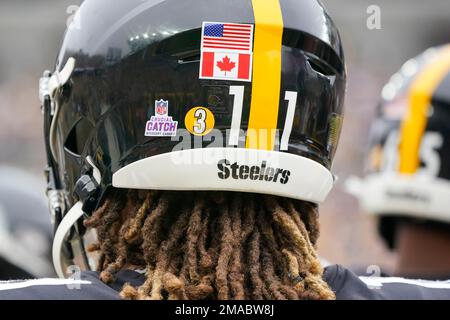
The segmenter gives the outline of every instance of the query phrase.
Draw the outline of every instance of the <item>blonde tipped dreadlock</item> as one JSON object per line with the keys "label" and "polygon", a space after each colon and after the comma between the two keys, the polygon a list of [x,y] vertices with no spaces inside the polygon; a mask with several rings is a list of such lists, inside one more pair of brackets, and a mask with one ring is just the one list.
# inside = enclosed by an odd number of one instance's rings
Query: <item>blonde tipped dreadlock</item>
{"label": "blonde tipped dreadlock", "polygon": [[101,257],[98,269],[104,282],[112,282],[116,273],[123,268],[146,268],[146,281],[138,289],[126,284],[120,294],[124,299],[166,299],[179,300],[194,299],[335,299],[334,294],[322,278],[323,271],[317,256],[315,246],[318,236],[317,207],[311,204],[299,201],[263,195],[214,192],[194,192],[128,191],[114,190],[102,205],[85,223],[86,227],[97,229],[98,243],[92,246],[91,250],[100,251]]}

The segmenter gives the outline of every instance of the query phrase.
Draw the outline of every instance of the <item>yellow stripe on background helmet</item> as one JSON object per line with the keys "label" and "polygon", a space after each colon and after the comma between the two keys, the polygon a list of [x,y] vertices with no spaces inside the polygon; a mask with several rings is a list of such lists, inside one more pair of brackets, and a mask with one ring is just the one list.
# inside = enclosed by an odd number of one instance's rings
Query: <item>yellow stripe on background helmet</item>
{"label": "yellow stripe on background helmet", "polygon": [[442,49],[442,51],[415,77],[408,93],[409,107],[408,113],[403,121],[401,128],[400,143],[400,152],[399,171],[403,174],[415,174],[420,165],[419,152],[422,138],[426,128],[433,95],[435,91],[448,73],[450,69],[450,44]]}

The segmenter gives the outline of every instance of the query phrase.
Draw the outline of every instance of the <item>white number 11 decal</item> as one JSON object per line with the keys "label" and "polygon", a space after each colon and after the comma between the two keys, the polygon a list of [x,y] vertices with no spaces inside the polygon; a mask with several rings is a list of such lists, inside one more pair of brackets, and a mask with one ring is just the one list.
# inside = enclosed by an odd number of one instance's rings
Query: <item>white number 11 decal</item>
{"label": "white number 11 decal", "polygon": [[232,120],[230,133],[229,140],[229,145],[234,146],[238,146],[239,142],[239,138],[241,126],[242,110],[243,110],[244,94],[245,86],[230,86],[230,95],[234,95],[234,100]]}
{"label": "white number 11 decal", "polygon": [[[234,95],[233,111],[230,134],[229,137],[229,146],[237,146],[239,142],[239,137],[241,128],[242,116],[244,98],[244,94],[245,86],[230,86],[230,95]],[[281,139],[280,150],[284,151],[288,150],[289,141],[292,131],[294,120],[296,104],[297,104],[298,94],[297,92],[290,91],[286,91],[285,96],[285,100],[288,101],[288,107],[285,124],[282,137]]]}

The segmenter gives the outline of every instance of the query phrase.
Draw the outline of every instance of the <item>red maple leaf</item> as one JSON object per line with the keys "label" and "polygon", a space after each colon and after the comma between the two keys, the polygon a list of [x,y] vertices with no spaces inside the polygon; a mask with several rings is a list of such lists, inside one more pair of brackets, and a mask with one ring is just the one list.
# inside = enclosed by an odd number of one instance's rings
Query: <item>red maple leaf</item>
{"label": "red maple leaf", "polygon": [[225,76],[226,76],[226,72],[230,72],[231,71],[236,67],[236,63],[231,61],[229,57],[227,56],[225,56],[222,60],[217,62],[217,66],[221,71],[225,72]]}

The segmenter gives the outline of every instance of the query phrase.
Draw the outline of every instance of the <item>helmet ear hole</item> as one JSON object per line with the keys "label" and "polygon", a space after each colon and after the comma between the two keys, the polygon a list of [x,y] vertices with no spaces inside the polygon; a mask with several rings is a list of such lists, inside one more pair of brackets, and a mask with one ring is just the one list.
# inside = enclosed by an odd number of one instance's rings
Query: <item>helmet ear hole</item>
{"label": "helmet ear hole", "polygon": [[80,157],[90,135],[94,128],[90,121],[85,118],[81,118],[73,127],[69,133],[66,139],[64,146],[65,151]]}

